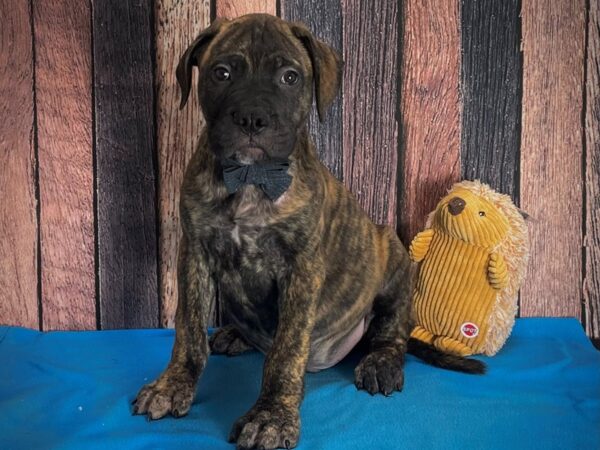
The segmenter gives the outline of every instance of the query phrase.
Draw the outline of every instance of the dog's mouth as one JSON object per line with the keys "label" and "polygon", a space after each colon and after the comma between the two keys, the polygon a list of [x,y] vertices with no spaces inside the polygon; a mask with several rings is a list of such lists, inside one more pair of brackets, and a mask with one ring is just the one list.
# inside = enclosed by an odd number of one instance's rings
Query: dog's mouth
{"label": "dog's mouth", "polygon": [[263,160],[267,158],[267,154],[263,147],[258,146],[253,143],[247,145],[240,148],[234,153],[233,158],[237,161],[242,164],[252,164],[257,161]]}

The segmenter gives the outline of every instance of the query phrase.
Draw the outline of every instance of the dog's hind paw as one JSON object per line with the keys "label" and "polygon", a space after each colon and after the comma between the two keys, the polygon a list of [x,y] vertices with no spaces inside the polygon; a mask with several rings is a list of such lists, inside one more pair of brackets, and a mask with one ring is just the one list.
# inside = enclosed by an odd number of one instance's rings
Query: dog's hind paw
{"label": "dog's hind paw", "polygon": [[212,334],[209,340],[209,344],[212,354],[223,354],[229,356],[236,356],[242,353],[252,350],[253,348],[243,337],[236,327],[228,325],[220,328]]}
{"label": "dog's hind paw", "polygon": [[403,357],[399,352],[389,348],[384,348],[372,352],[366,355],[360,362],[355,370],[355,384],[358,389],[366,390],[372,395],[379,393],[389,396],[394,390],[401,391],[404,383],[403,364]]}
{"label": "dog's hind paw", "polygon": [[229,436],[229,442],[237,442],[237,449],[254,449],[254,448],[267,450],[279,448],[283,448],[290,449],[296,447],[299,437],[299,428],[300,424],[298,412],[291,412],[287,409],[280,406],[278,407],[265,407],[261,408],[255,407],[235,422]]}
{"label": "dog's hind paw", "polygon": [[178,418],[187,414],[193,401],[195,394],[195,384],[182,381],[176,381],[160,378],[159,379],[142,387],[133,403],[133,414],[146,414],[149,420],[155,420],[163,417],[170,413],[174,417]]}

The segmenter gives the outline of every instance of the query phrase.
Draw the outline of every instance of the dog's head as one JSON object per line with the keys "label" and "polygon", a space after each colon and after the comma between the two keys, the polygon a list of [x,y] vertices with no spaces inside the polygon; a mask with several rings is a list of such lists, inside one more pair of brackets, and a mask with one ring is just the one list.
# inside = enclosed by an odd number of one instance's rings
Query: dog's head
{"label": "dog's head", "polygon": [[262,14],[252,14],[231,21],[219,19],[199,35],[182,56],[177,69],[177,77],[182,93],[181,107],[185,106],[190,91],[193,65],[199,68],[199,100],[208,128],[209,147],[220,158],[234,158],[245,164],[260,159],[272,158],[285,159],[293,152],[299,131],[303,128],[312,104],[314,86],[317,108],[321,120],[336,95],[341,76],[341,60],[329,46],[318,40],[302,24],[290,23],[273,16]]}

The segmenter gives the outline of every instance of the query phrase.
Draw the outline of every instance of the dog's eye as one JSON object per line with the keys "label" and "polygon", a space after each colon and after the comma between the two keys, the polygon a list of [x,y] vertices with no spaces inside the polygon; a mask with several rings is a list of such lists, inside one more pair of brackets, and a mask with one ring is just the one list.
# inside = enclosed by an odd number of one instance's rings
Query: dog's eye
{"label": "dog's eye", "polygon": [[479,211],[479,216],[484,217],[486,215],[484,211]]}
{"label": "dog's eye", "polygon": [[283,73],[283,74],[281,78],[281,82],[284,84],[289,85],[293,85],[297,83],[299,79],[299,73],[294,70],[288,70]]}
{"label": "dog's eye", "polygon": [[226,81],[230,79],[231,75],[228,67],[220,65],[216,67],[213,71],[215,78],[219,81]]}

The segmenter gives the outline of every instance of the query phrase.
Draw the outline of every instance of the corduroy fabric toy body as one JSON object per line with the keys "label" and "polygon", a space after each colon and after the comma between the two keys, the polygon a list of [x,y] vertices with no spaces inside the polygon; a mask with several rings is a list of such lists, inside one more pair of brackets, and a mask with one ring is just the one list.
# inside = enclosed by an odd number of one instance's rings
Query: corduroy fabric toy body
{"label": "corduroy fabric toy body", "polygon": [[493,355],[501,348],[511,332],[517,308],[517,294],[525,274],[529,251],[526,225],[522,216],[508,196],[495,192],[488,186],[477,181],[464,181],[454,185],[448,195],[442,199],[427,220],[427,228],[416,236],[409,247],[412,260],[421,263],[414,296],[414,312],[417,325],[412,333],[412,337],[433,345],[441,351],[463,356],[479,353]]}

